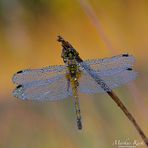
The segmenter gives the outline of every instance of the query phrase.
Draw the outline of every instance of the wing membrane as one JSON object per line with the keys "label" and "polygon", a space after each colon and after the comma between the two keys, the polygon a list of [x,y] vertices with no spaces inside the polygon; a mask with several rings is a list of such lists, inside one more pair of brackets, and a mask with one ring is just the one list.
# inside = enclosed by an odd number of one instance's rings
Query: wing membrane
{"label": "wing membrane", "polygon": [[48,80],[49,79],[58,75],[65,74],[66,72],[66,66],[62,66],[63,65],[59,66],[51,66],[40,69],[30,69],[29,71],[29,69],[17,72],[18,73],[14,74],[13,79],[12,79],[15,84],[25,84],[30,83],[34,81]]}
{"label": "wing membrane", "polygon": [[[103,75],[94,71],[91,71],[91,75],[88,73],[84,72],[81,77],[80,80],[80,84],[79,88],[80,92],[90,94],[98,93],[102,93],[106,92],[107,89],[109,91],[115,88],[119,87],[125,84],[130,82],[136,78],[137,74],[137,72],[133,71],[125,70],[121,70],[123,71],[118,72],[120,71],[107,75]],[[99,83],[99,84],[97,83],[98,81]]]}
{"label": "wing membrane", "polygon": [[[133,80],[136,78],[137,74],[136,72],[132,70],[132,68],[134,61],[134,57],[130,55],[124,54],[125,55],[120,55],[110,58],[91,60],[87,60],[81,63],[80,64],[80,69],[82,72],[81,76],[79,80],[79,91],[83,93],[87,93],[89,94],[106,92],[106,90],[110,90],[114,88],[116,88]],[[23,100],[49,101],[60,100],[72,96],[72,92],[71,88],[68,83],[66,76],[66,72],[67,68],[66,66],[52,66],[41,69],[24,70],[15,74],[13,78],[13,82],[20,85],[14,90],[13,95]]]}
{"label": "wing membrane", "polygon": [[89,66],[92,70],[102,72],[103,70],[103,72],[107,70],[111,70],[112,71],[113,69],[120,68],[129,68],[133,66],[135,59],[132,55],[124,54],[116,56],[110,58],[98,59],[91,60],[87,60],[83,62],[82,63],[81,65],[85,64]]}
{"label": "wing membrane", "polygon": [[79,91],[82,93],[90,94],[101,93],[106,92],[100,87],[102,86],[98,85],[90,75],[86,73],[82,73],[84,74],[81,74],[81,76],[79,80]]}
{"label": "wing membrane", "polygon": [[54,79],[38,81],[36,81],[22,85],[20,85],[14,90],[13,94],[14,96],[23,100],[27,100],[42,101],[50,101],[61,100],[65,98],[67,98],[72,95],[71,86],[68,90],[68,83],[66,78],[65,75],[62,75],[54,77]]}
{"label": "wing membrane", "polygon": [[80,91],[84,93],[95,93],[109,91],[114,88],[116,88],[133,80],[136,78],[137,74],[136,72],[132,70],[132,67],[134,63],[135,59],[132,55],[124,54],[122,55],[115,56],[111,58],[100,59],[92,60],[87,60],[81,63],[80,62],[81,71],[83,71],[83,74],[80,80]]}
{"label": "wing membrane", "polygon": [[120,73],[117,73],[113,75],[107,76],[101,76],[101,79],[104,80],[104,81],[110,89],[113,89],[119,87],[132,81],[137,77],[137,73],[138,72],[125,70]]}

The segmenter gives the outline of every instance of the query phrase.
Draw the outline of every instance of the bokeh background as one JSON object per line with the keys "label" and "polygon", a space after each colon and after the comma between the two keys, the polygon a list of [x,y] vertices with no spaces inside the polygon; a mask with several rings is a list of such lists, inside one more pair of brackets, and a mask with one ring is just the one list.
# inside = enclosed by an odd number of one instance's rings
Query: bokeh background
{"label": "bokeh background", "polygon": [[[77,148],[108,148],[115,147],[112,143],[116,140],[126,141],[126,139],[133,140],[142,141],[134,127],[116,105],[108,95],[104,94],[88,95],[80,94],[80,101],[81,109],[83,120],[83,130],[78,132],[75,120],[75,113],[72,99],[66,99],[60,102],[53,102],[38,104],[39,103],[24,102],[13,97],[12,92],[15,86],[12,82],[11,78],[16,71],[28,68],[38,68],[50,65],[55,65],[62,64],[61,53],[61,46],[56,40],[57,35],[61,35],[73,45],[79,52],[83,59],[102,58],[128,52],[136,57],[135,69],[139,72],[139,76],[133,83],[115,90],[116,93],[124,103],[130,111],[136,118],[139,124],[148,136],[148,92],[148,40],[148,1],[146,0],[66,0],[0,0],[0,147],[3,148]],[[145,147],[143,144],[139,147]]]}

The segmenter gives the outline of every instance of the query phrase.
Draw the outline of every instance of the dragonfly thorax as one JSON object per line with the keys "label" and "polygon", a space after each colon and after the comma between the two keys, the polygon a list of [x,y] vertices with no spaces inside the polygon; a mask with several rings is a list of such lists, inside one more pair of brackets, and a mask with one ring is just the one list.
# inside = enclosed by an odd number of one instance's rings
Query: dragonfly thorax
{"label": "dragonfly thorax", "polygon": [[79,70],[77,64],[73,61],[72,63],[71,59],[69,62],[68,60],[68,70],[71,76],[72,77],[76,77],[78,70]]}
{"label": "dragonfly thorax", "polygon": [[75,60],[78,55],[78,54],[73,48],[69,48],[67,49],[63,49],[62,54],[62,56],[64,63],[68,63],[66,62],[70,60]]}

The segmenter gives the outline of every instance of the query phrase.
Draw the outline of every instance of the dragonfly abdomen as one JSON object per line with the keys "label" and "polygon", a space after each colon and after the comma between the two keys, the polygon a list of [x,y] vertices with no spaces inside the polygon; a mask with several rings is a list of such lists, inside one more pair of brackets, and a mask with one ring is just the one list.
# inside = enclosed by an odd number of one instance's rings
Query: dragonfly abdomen
{"label": "dragonfly abdomen", "polygon": [[[76,112],[77,124],[78,129],[82,129],[81,116],[81,114],[79,102],[78,98],[79,100],[78,95],[75,94],[75,101],[74,99],[75,103],[75,108]],[[76,93],[75,90],[74,93]]]}
{"label": "dragonfly abdomen", "polygon": [[82,129],[81,116],[80,107],[79,103],[79,99],[77,91],[77,89],[79,85],[78,78],[76,74],[76,77],[71,77],[70,83],[71,81],[72,90],[74,98],[75,111],[76,111],[77,125],[78,129]]}

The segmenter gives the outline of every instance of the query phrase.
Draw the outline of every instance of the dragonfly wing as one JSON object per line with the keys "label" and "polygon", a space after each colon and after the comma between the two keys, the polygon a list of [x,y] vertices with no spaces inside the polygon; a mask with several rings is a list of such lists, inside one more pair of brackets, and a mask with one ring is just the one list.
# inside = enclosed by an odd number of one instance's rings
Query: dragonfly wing
{"label": "dragonfly wing", "polygon": [[33,81],[33,82],[21,85],[18,86],[13,92],[13,94],[14,96],[23,100],[27,100],[40,101],[51,101],[60,100],[65,98],[69,98],[67,97],[72,96],[72,91],[70,87],[68,86],[68,82],[66,76],[64,75],[60,75],[53,78],[53,79],[37,81]]}
{"label": "dragonfly wing", "polygon": [[100,93],[104,93],[105,91],[100,87],[102,86],[98,85],[96,81],[87,73],[82,73],[80,78],[79,79],[79,91],[82,93],[91,94]]}
{"label": "dragonfly wing", "polygon": [[109,74],[111,75],[107,74],[104,74],[98,73],[98,76],[96,77],[100,77],[106,84],[110,89],[113,89],[119,87],[132,81],[135,79],[136,79],[137,75],[137,72],[133,71],[134,70],[130,70],[124,69],[126,70],[117,71],[119,72],[113,72]]}
{"label": "dragonfly wing", "polygon": [[47,80],[58,75],[65,74],[66,72],[66,66],[58,65],[60,66],[51,66],[40,69],[29,69],[20,71],[15,74],[14,73],[13,79],[12,79],[15,84],[25,84],[30,83],[34,81],[38,81]]}
{"label": "dragonfly wing", "polygon": [[91,60],[87,60],[81,63],[80,64],[80,68],[83,74],[80,80],[80,91],[84,93],[95,93],[100,92],[111,91],[111,89],[118,87],[131,81],[135,79],[137,75],[137,73],[131,69],[133,65],[135,60],[133,56],[126,54],[122,54],[124,55],[113,56],[115,57],[102,59]]}
{"label": "dragonfly wing", "polygon": [[118,68],[131,68],[133,65],[135,61],[135,58],[131,55],[126,54],[122,54],[122,55],[115,56],[110,58],[98,59],[91,60],[87,60],[81,63],[81,65],[85,64],[91,68],[92,70],[101,72],[104,71],[111,69],[110,70]]}
{"label": "dragonfly wing", "polygon": [[128,83],[136,78],[137,74],[137,72],[136,72],[131,69],[121,68],[117,68],[117,69],[100,72],[98,72],[88,69],[83,70],[83,73],[80,79],[80,92],[90,94],[102,92],[110,91],[115,88],[122,86],[124,84]]}

